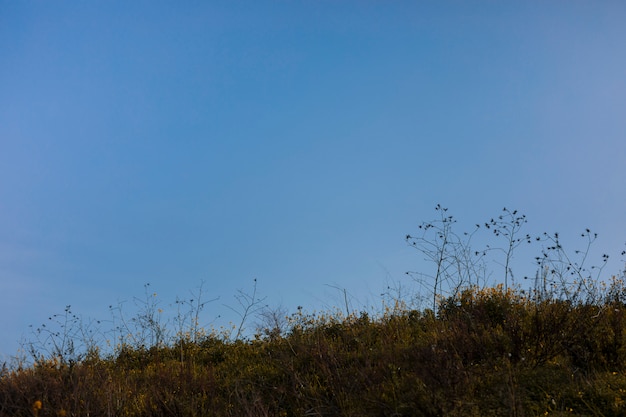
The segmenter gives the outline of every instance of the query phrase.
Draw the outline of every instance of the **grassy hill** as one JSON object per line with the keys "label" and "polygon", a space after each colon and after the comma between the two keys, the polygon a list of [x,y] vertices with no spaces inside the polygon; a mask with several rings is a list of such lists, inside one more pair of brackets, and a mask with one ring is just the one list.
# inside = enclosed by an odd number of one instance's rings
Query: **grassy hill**
{"label": "grassy hill", "polygon": [[565,300],[496,286],[487,288],[469,287],[441,301],[437,313],[407,309],[400,301],[375,318],[363,313],[347,315],[337,312],[315,315],[300,311],[288,317],[286,328],[268,328],[246,341],[212,333],[180,334],[172,341],[148,348],[123,344],[109,354],[100,354],[97,345],[78,358],[69,359],[60,355],[41,356],[34,364],[4,369],[0,381],[0,416],[421,416],[514,416],[563,415],[626,416],[626,289],[623,279],[615,278],[591,299]]}
{"label": "grassy hill", "polygon": [[[92,417],[189,416],[564,416],[626,416],[626,270],[609,280],[599,279],[609,255],[602,255],[602,266],[587,266],[589,248],[598,236],[587,229],[582,235],[587,250],[567,253],[557,233],[535,237],[520,232],[527,218],[505,208],[502,214],[466,233],[457,233],[446,209],[437,204],[438,219],[420,225],[417,236],[406,235],[407,243],[433,263],[435,274],[413,276],[423,285],[417,295],[428,300],[429,308],[420,308],[400,297],[387,297],[384,310],[374,313],[338,310],[317,314],[299,310],[289,316],[281,310],[260,310],[255,285],[253,293],[238,293],[241,323],[230,329],[216,331],[199,326],[199,314],[206,303],[202,298],[202,286],[193,300],[177,301],[173,332],[161,321],[160,309],[148,289],[137,316],[128,320],[119,314],[107,339],[98,339],[90,327],[66,309],[64,314],[50,317],[56,328],[41,326],[23,356],[0,370],[0,416],[88,416]],[[524,291],[514,283],[511,268],[514,250],[523,243],[541,243],[541,255],[535,258],[538,270],[533,290]],[[503,266],[501,285],[485,285],[487,258],[497,254],[489,263]],[[502,243],[475,250],[469,244],[480,230]],[[255,315],[263,321],[256,335],[243,334],[244,322]]]}

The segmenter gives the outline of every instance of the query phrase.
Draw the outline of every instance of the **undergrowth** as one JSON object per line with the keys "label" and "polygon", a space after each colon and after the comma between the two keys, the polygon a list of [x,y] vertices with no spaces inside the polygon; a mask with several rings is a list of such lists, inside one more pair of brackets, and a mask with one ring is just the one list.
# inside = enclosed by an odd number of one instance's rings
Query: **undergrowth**
{"label": "undergrowth", "polygon": [[[424,247],[438,264],[433,289],[431,308],[419,308],[403,299],[391,300],[379,314],[338,310],[315,314],[300,309],[289,315],[283,311],[262,309],[255,292],[238,294],[241,322],[236,329],[209,330],[198,324],[199,313],[205,304],[199,296],[189,301],[177,301],[176,306],[188,306],[188,312],[179,309],[173,334],[159,318],[160,310],[148,288],[140,313],[132,320],[118,314],[113,331],[114,345],[98,344],[93,334],[83,329],[69,308],[55,319],[61,331],[41,330],[39,343],[31,343],[27,351],[31,359],[4,365],[0,374],[0,416],[379,416],[626,416],[626,274],[602,281],[583,275],[583,263],[558,264],[567,258],[546,256],[561,246],[556,235],[539,261],[535,288],[524,290],[512,282],[512,270],[503,284],[481,285],[474,274],[463,275],[463,282],[453,282],[447,259],[450,242],[456,242],[453,261],[479,271],[477,260],[464,257],[463,241],[454,241],[449,233],[439,246]],[[503,265],[509,267],[512,250],[520,241],[515,237],[523,217],[511,216],[514,227],[505,228],[502,218],[488,224],[509,232]],[[265,320],[253,336],[242,337],[242,328],[251,314]],[[565,279],[572,268],[576,273],[571,280]],[[447,229],[451,218],[443,217]]]}

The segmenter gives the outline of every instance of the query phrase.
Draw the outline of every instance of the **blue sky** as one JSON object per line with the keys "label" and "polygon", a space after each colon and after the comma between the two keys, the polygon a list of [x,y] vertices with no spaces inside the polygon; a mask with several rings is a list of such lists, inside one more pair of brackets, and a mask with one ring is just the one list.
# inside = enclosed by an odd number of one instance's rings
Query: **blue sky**
{"label": "blue sky", "polygon": [[[506,206],[528,215],[527,233],[558,232],[575,247],[577,235],[587,227],[600,234],[593,254],[611,254],[607,275],[621,271],[626,238],[626,28],[625,2],[558,1],[496,2],[246,1],[234,2],[0,2],[0,354],[15,354],[21,337],[69,304],[80,316],[107,319],[109,304],[131,306],[148,282],[166,307],[178,296],[185,297],[203,281],[207,298],[221,297],[207,307],[205,321],[234,319],[229,309],[239,288],[249,292],[254,278],[267,303],[294,311],[299,304],[311,311],[341,304],[340,288],[346,288],[355,306],[378,303],[377,297],[389,283],[406,283],[405,270],[427,271],[430,266],[403,241],[423,221],[435,218],[435,204],[446,205],[461,224],[482,223]],[[516,260],[533,273],[531,257]]]}

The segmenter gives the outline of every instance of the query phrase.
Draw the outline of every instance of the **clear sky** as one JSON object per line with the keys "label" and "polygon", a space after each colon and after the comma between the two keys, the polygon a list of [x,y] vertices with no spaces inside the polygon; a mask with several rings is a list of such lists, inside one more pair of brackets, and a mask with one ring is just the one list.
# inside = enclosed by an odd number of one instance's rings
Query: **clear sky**
{"label": "clear sky", "polygon": [[[148,282],[166,306],[178,296],[185,297],[203,281],[207,298],[221,297],[207,307],[205,321],[228,316],[238,289],[249,291],[256,277],[260,295],[292,312],[299,304],[310,310],[337,305],[343,299],[336,288],[346,288],[354,305],[372,303],[390,282],[405,282],[404,271],[430,268],[403,240],[421,222],[436,217],[434,206],[439,202],[464,224],[483,222],[506,206],[528,215],[528,233],[555,232],[573,240],[586,226],[599,234],[596,251],[612,255],[607,275],[621,271],[626,233],[626,5],[623,1],[274,1],[88,1],[0,1],[0,354],[14,354],[23,335],[69,305],[80,316],[108,319],[108,305],[131,304]],[[519,260],[523,266],[533,269],[531,257]]]}

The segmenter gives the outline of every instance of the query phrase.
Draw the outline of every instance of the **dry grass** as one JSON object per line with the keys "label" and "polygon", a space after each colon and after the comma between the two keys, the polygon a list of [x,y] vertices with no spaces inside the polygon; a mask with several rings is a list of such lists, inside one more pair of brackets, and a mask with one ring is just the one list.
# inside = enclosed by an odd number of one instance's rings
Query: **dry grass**
{"label": "dry grass", "polygon": [[0,380],[0,416],[201,416],[483,416],[588,415],[617,416],[626,414],[625,284],[617,278],[593,304],[552,298],[538,299],[518,291],[497,287],[481,289],[470,287],[442,302],[438,314],[396,306],[374,319],[365,313],[346,316],[341,314],[307,315],[301,311],[289,317],[288,332],[247,340],[231,340],[212,333],[192,341],[187,337],[149,349],[124,345],[112,355],[100,355],[96,347],[76,361],[60,357],[41,357],[34,365],[5,369]]}

